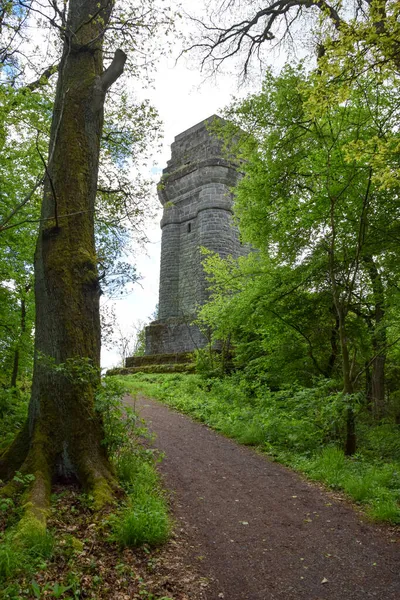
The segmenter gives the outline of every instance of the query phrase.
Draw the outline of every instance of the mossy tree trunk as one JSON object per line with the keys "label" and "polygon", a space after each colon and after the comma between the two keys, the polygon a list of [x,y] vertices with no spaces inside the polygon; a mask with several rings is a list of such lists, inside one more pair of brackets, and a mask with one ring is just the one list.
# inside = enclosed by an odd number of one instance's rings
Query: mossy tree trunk
{"label": "mossy tree trunk", "polygon": [[0,460],[0,478],[10,477],[15,469],[34,474],[35,478],[27,500],[33,517],[44,521],[49,499],[51,481],[54,476],[76,477],[86,489],[91,489],[98,506],[111,499],[115,483],[102,442],[102,425],[94,409],[94,394],[99,381],[100,352],[99,289],[94,236],[94,214],[104,102],[107,90],[122,73],[126,57],[120,49],[116,51],[111,65],[104,72],[102,57],[103,36],[109,22],[113,3],[103,0],[70,0],[54,108],[40,226],[35,256],[35,292],[36,306],[34,375],[28,422],[12,446]]}

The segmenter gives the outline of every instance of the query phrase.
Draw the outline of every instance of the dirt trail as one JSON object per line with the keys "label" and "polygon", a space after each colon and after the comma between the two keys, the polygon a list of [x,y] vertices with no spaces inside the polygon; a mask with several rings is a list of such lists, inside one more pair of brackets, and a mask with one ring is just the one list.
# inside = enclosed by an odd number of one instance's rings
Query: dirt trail
{"label": "dirt trail", "polygon": [[248,448],[239,445],[153,400],[143,398],[135,401],[139,412],[156,434],[155,446],[167,454],[161,467],[167,487],[175,493],[175,513],[193,533],[194,555],[205,575],[213,579],[205,594],[207,600],[338,600],[400,600],[400,557],[399,536],[362,521],[358,515],[342,501],[335,499],[282,466],[272,462]]}

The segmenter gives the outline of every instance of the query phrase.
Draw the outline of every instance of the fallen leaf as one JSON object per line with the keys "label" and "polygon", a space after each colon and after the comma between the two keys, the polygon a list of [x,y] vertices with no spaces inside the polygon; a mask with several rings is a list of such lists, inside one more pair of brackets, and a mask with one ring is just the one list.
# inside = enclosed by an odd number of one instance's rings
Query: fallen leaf
{"label": "fallen leaf", "polygon": [[321,582],[321,584],[325,584],[328,583],[328,579],[324,577]]}

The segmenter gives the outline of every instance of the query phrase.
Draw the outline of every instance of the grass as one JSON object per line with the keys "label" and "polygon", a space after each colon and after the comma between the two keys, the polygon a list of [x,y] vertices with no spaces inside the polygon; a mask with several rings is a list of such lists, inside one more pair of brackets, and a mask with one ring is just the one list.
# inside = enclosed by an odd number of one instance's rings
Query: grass
{"label": "grass", "polygon": [[[132,536],[132,526],[122,522],[121,533],[129,535],[122,541],[130,545],[136,545],[140,542],[145,542],[146,546],[125,552],[118,543],[110,539],[110,525],[105,514],[98,514],[91,509],[90,496],[83,495],[78,486],[61,485],[56,485],[52,497],[52,509],[49,524],[54,535],[55,546],[52,556],[48,558],[49,545],[47,536],[42,540],[37,540],[36,533],[29,541],[33,543],[28,547],[27,537],[17,545],[9,532],[0,537],[0,600],[16,600],[54,598],[76,600],[83,598],[98,600],[117,597],[142,598],[160,600],[178,596],[182,586],[182,580],[190,566],[186,560],[186,546],[177,536],[174,540],[174,544],[152,550],[148,545],[149,533],[159,539],[159,534],[142,525],[138,529],[135,524],[133,531],[144,531],[145,537]],[[157,475],[148,463],[148,469],[132,468],[131,472],[140,483],[142,488],[146,482],[152,489],[159,484]],[[171,557],[177,558],[178,567],[166,581],[164,569],[158,566],[170,563]],[[152,525],[160,521],[153,519],[156,507],[152,501],[146,505],[141,503],[142,508],[146,507]],[[126,500],[124,504],[120,503],[120,515],[129,516],[128,506],[130,501]],[[192,585],[188,580],[185,589]]]}
{"label": "grass", "polygon": [[339,447],[344,420],[340,394],[332,395],[323,387],[307,390],[285,390],[274,393],[266,389],[249,388],[236,379],[206,380],[197,375],[171,374],[136,374],[119,378],[133,395],[140,393],[157,398],[173,408],[187,414],[243,444],[256,446],[274,457],[278,461],[304,473],[311,479],[319,481],[334,489],[343,491],[354,501],[364,505],[367,513],[373,520],[392,523],[400,523],[400,438],[398,426],[387,424],[372,426],[359,420],[359,451],[355,457],[347,458]]}
{"label": "grass", "polygon": [[21,565],[24,564],[25,559],[25,555],[20,549],[13,546],[11,540],[2,538],[0,545],[0,583],[12,578],[17,572]]}
{"label": "grass", "polygon": [[53,556],[55,542],[53,534],[46,529],[35,526],[31,526],[28,522],[23,528],[19,530],[14,541],[20,543],[29,556],[45,560],[49,559]]}
{"label": "grass", "polygon": [[366,512],[373,520],[394,523],[400,523],[400,509],[399,505],[400,489],[400,472],[399,465],[393,464],[383,464],[379,466],[368,463],[361,455],[350,459],[344,456],[343,451],[335,447],[327,447],[313,458],[303,462],[299,468],[312,479],[320,481],[335,489],[342,490],[355,502],[366,505]]}
{"label": "grass", "polygon": [[400,523],[398,502],[394,498],[385,499],[374,499],[370,504],[367,510],[367,514],[374,520],[378,522],[384,522],[393,523],[397,524]]}
{"label": "grass", "polygon": [[148,495],[145,491],[141,490],[131,496],[129,504],[119,517],[113,524],[114,538],[120,545],[133,547],[145,544],[152,546],[160,545],[168,539],[170,530],[168,514],[163,500],[155,495]]}
{"label": "grass", "polygon": [[143,458],[128,454],[119,458],[117,467],[120,480],[127,491],[128,499],[124,508],[116,515],[111,518],[112,534],[113,539],[123,546],[139,546],[145,544],[152,546],[160,545],[168,539],[170,532],[170,522],[166,499],[161,489],[158,474],[155,469],[153,462],[144,461]]}
{"label": "grass", "polygon": [[12,579],[20,572],[29,573],[33,573],[37,570],[45,566],[47,560],[51,559],[54,549],[54,538],[51,532],[44,530],[39,531],[38,529],[25,527],[23,532],[13,529],[4,534],[1,539],[0,548],[0,582],[5,582]]}

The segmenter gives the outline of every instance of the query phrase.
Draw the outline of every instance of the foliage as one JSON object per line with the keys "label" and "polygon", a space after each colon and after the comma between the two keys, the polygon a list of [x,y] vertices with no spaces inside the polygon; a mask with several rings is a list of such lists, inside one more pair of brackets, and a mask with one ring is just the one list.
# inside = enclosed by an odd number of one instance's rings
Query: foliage
{"label": "foliage", "polygon": [[127,493],[127,499],[124,506],[110,518],[113,539],[123,546],[138,546],[143,544],[156,545],[164,542],[169,538],[170,524],[166,500],[162,491],[158,475],[155,469],[155,455],[152,449],[145,446],[143,442],[150,437],[144,424],[131,407],[122,405],[121,398],[127,386],[113,378],[105,378],[97,395],[96,406],[103,418],[105,435],[104,441],[117,472],[118,478]]}
{"label": "foliage", "polygon": [[[368,76],[344,81],[338,76],[324,102],[318,100],[324,81],[320,72],[308,74],[303,66],[286,66],[277,77],[268,70],[261,91],[235,103],[225,112],[229,121],[218,128],[229,150],[240,163],[244,175],[234,191],[234,210],[243,240],[257,250],[236,260],[206,253],[204,266],[210,285],[210,300],[199,312],[199,325],[211,333],[211,345],[231,344],[235,368],[241,370],[245,379],[260,378],[277,391],[289,384],[311,387],[316,376],[332,379],[345,391],[341,401],[346,411],[345,451],[352,455],[356,449],[355,422],[360,394],[365,395],[364,410],[369,404],[377,421],[393,413],[395,404],[389,400],[387,369],[397,359],[399,298],[397,285],[399,258],[398,220],[392,217],[398,213],[399,188],[394,178],[383,186],[380,168],[381,146],[389,138],[399,143],[397,123],[399,110],[397,74],[375,65],[369,69]],[[400,381],[394,376],[389,391],[397,393]]]}
{"label": "foliage", "polygon": [[16,536],[14,532],[9,532],[2,536],[0,548],[0,582],[4,582],[14,579],[19,572],[34,574],[38,569],[43,568],[46,564],[46,560],[50,559],[53,553],[54,545],[54,539],[51,533],[45,530],[39,531],[35,528],[26,527],[23,532]]}
{"label": "foliage", "polygon": [[347,458],[338,446],[338,442],[345,437],[346,421],[346,407],[342,402],[343,393],[335,388],[335,382],[320,379],[312,388],[288,387],[284,390],[272,392],[265,383],[256,380],[246,381],[236,374],[222,379],[205,379],[198,375],[175,375],[138,374],[126,376],[122,379],[132,393],[140,392],[158,399],[179,411],[186,413],[244,444],[254,445],[274,458],[303,472],[313,479],[325,482],[328,486],[345,491],[354,501],[366,504],[366,510],[372,518],[396,523],[400,521],[400,466],[398,450],[399,425],[375,425],[361,414],[361,398],[354,399],[360,412],[360,428],[365,431],[360,436],[360,446],[356,457]]}
{"label": "foliage", "polygon": [[29,398],[29,392],[25,391],[17,391],[14,389],[0,388],[0,452],[9,446],[16,434],[22,427],[27,417]]}
{"label": "foliage", "polygon": [[33,300],[33,253],[39,215],[39,194],[43,173],[43,166],[40,156],[46,153],[46,147],[49,124],[49,111],[51,104],[51,97],[46,96],[42,91],[22,91],[4,84],[0,88],[0,119],[1,123],[0,144],[0,273],[2,282],[0,286],[0,338],[2,379],[7,379],[7,385],[15,385],[12,375],[15,368],[18,380],[26,378],[32,366],[32,336],[34,307]]}
{"label": "foliage", "polygon": [[224,374],[224,364],[223,357],[220,352],[215,351],[209,342],[206,347],[197,349],[194,353],[195,367],[197,373],[206,378],[220,376]]}
{"label": "foliage", "polygon": [[145,450],[140,442],[142,437],[147,437],[146,428],[135,412],[131,407],[123,405],[121,400],[126,391],[126,386],[121,382],[108,378],[104,378],[96,396],[96,409],[102,416],[104,431],[104,437],[103,442],[117,467],[120,459],[127,455],[141,454],[143,458],[152,454],[150,450]]}
{"label": "foliage", "polygon": [[111,519],[111,523],[114,539],[123,546],[156,545],[163,543],[169,538],[170,524],[166,500],[161,491],[159,479],[153,465],[140,457],[126,456],[120,458],[118,465],[118,471],[129,496],[127,504],[117,516]]}

